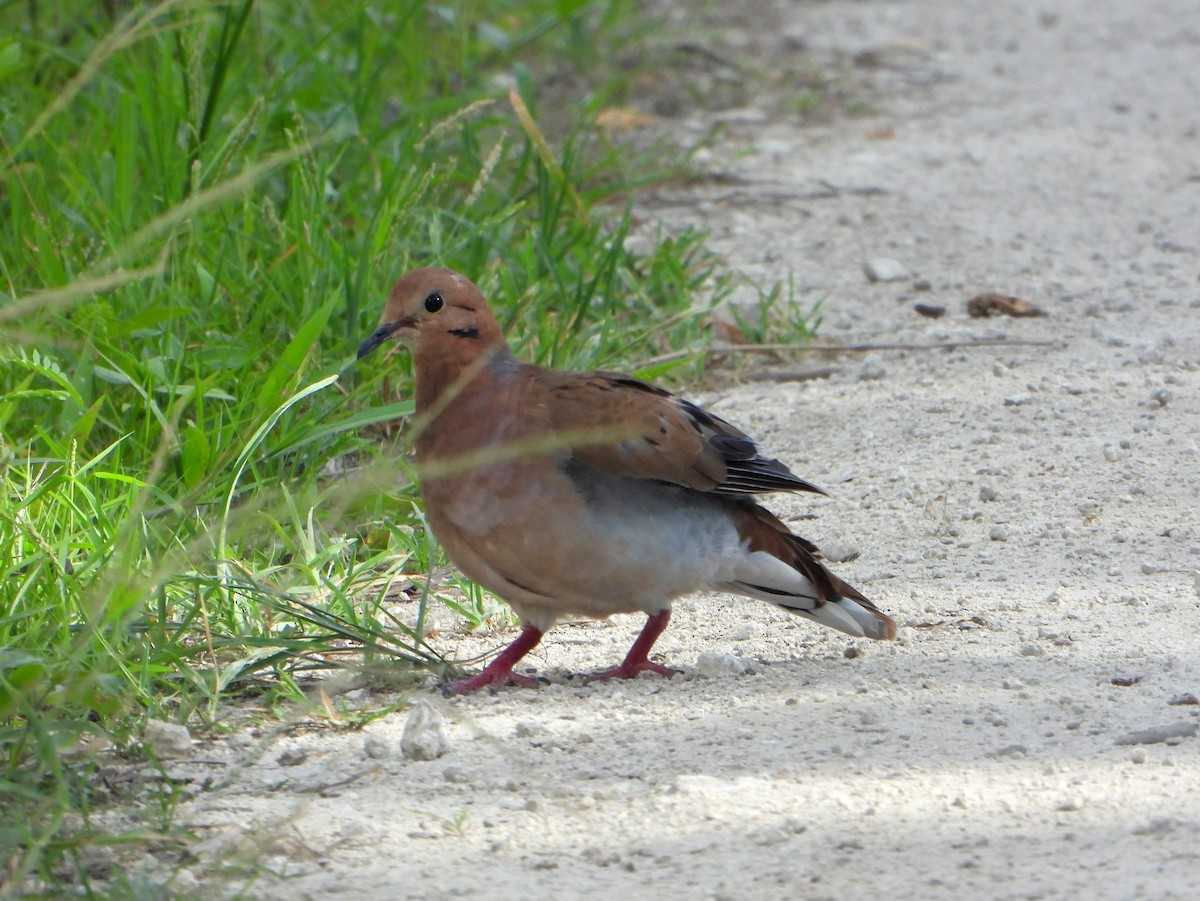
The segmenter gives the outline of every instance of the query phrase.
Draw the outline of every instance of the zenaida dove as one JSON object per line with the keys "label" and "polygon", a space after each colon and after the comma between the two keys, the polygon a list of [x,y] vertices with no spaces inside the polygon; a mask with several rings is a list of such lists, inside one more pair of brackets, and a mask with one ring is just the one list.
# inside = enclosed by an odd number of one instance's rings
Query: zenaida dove
{"label": "zenaida dove", "polygon": [[390,291],[380,325],[358,349],[360,359],[392,337],[409,348],[415,357],[417,429],[415,449],[429,525],[460,571],[508,602],[523,622],[521,634],[479,674],[448,687],[455,694],[503,684],[538,685],[512,669],[559,619],[570,614],[597,618],[640,610],[650,617],[622,664],[599,678],[631,678],[646,670],[670,676],[674,671],[647,658],[655,641],[668,625],[672,600],[702,589],[716,589],[760,599],[855,637],[894,639],[897,625],[856,590],[823,567],[816,548],[753,499],[755,494],[779,491],[820,491],[777,460],[763,457],[754,441],[729,423],[658,387],[615,372],[562,372],[521,362],[507,347],[498,323],[478,288],[457,271],[426,267],[406,273]]}

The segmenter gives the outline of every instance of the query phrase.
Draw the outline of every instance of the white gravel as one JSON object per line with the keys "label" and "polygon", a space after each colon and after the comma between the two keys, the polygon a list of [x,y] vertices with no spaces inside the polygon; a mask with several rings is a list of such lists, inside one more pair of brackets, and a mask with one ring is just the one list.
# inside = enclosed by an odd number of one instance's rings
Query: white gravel
{"label": "white gravel", "polygon": [[[357,730],[317,729],[213,742],[171,772],[216,781],[182,804],[178,816],[198,832],[188,876],[236,892],[247,880],[213,882],[235,857],[267,865],[247,891],[261,898],[854,898],[1195,898],[1200,875],[1200,707],[1185,699],[1200,693],[1200,446],[1200,5],[1153,0],[831,2],[746,18],[747,40],[799,34],[810,52],[870,61],[874,115],[801,128],[788,116],[732,115],[712,152],[742,187],[730,201],[728,183],[666,188],[644,200],[643,213],[707,227],[732,264],[768,281],[794,271],[802,303],[823,302],[828,340],[922,344],[1002,338],[1046,344],[879,353],[850,360],[825,381],[754,383],[697,399],[756,433],[798,472],[831,490],[834,499],[778,498],[771,505],[817,543],[836,538],[861,552],[834,568],[902,623],[897,643],[856,643],[764,605],[709,596],[681,604],[657,648],[681,676],[584,685],[561,674],[614,666],[642,624],[636,617],[558,627],[529,659],[550,685],[450,700],[420,692],[444,717],[445,754],[434,761],[364,753],[368,736],[396,748],[409,714],[396,712]],[[1039,319],[969,319],[965,301],[987,290],[1027,298],[1049,314]],[[903,260],[925,303],[947,307],[938,320],[915,314],[912,280],[867,282],[862,262],[881,256]],[[462,657],[513,636],[463,639]]]}

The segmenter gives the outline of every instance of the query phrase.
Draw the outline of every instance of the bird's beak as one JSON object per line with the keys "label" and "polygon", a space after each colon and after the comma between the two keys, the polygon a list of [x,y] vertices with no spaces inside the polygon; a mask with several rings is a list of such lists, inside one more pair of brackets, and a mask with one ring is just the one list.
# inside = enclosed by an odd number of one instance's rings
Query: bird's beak
{"label": "bird's beak", "polygon": [[395,322],[381,324],[359,347],[357,353],[357,359],[360,360],[366,356],[387,340],[393,333],[402,328],[410,326],[414,323],[411,318],[407,317]]}

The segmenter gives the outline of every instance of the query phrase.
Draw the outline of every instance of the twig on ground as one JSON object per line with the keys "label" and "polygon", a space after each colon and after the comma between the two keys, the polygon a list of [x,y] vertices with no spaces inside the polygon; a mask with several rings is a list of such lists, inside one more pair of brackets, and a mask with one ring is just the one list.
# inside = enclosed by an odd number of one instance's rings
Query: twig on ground
{"label": "twig on ground", "polygon": [[894,343],[870,343],[843,345],[778,343],[715,346],[699,351],[678,351],[657,356],[643,362],[637,367],[642,369],[702,354],[710,357],[728,354],[761,353],[808,353],[817,352],[840,353],[862,353],[876,351],[906,351],[951,350],[967,347],[1004,347],[1019,346],[1063,348],[1066,342],[1051,340],[999,339],[968,340],[922,344]]}

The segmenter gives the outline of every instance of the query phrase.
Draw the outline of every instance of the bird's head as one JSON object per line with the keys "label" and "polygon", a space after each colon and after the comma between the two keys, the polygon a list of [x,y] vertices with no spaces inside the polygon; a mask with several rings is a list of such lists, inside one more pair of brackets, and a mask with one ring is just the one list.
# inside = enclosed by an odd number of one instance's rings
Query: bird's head
{"label": "bird's head", "polygon": [[406,346],[417,356],[472,357],[503,340],[498,323],[488,307],[479,289],[463,275],[448,268],[423,268],[408,272],[391,289],[378,328],[358,347],[357,358],[362,359],[390,338]]}

